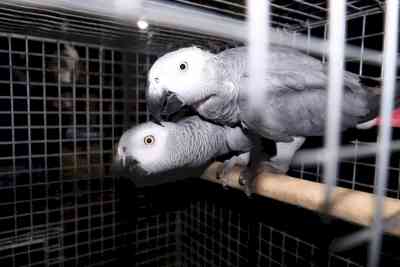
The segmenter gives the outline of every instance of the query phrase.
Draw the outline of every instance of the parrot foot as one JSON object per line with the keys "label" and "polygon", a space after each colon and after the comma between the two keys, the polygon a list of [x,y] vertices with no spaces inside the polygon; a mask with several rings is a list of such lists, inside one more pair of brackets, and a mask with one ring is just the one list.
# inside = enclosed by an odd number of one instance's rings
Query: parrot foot
{"label": "parrot foot", "polygon": [[218,168],[216,176],[218,180],[219,179],[220,179],[224,188],[227,189],[229,180],[227,176],[227,174],[231,172],[234,168],[236,166],[241,166],[239,167],[247,166],[249,159],[249,153],[244,153],[237,156],[233,156],[231,159],[225,160],[223,164]]}
{"label": "parrot foot", "polygon": [[256,176],[256,172],[254,168],[248,167],[241,170],[239,180],[239,184],[244,187],[244,191],[247,196],[250,197],[255,190],[254,185],[254,181]]}
{"label": "parrot foot", "polygon": [[225,161],[224,164],[223,164],[217,169],[216,174],[216,178],[219,180],[221,180],[222,185],[224,189],[228,189],[228,178],[224,175],[228,172],[226,170]]}
{"label": "parrot foot", "polygon": [[258,174],[264,172],[276,174],[284,174],[288,171],[285,169],[281,169],[275,166],[274,165],[273,163],[269,162],[261,162],[257,168],[251,167],[247,167],[241,170],[240,176],[239,179],[239,184],[244,187],[245,194],[250,198],[251,194],[255,192],[255,179]]}

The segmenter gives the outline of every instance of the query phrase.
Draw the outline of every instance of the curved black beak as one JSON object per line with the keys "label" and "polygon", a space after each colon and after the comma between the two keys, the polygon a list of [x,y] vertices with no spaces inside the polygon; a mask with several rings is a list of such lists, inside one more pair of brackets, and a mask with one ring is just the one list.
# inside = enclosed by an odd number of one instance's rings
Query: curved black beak
{"label": "curved black beak", "polygon": [[185,106],[184,102],[179,99],[176,94],[175,94],[171,92],[167,91],[167,100],[163,108],[163,112],[167,115],[169,116],[174,114],[179,111]]}
{"label": "curved black beak", "polygon": [[184,102],[179,99],[175,94],[164,89],[161,93],[162,94],[154,95],[149,94],[147,97],[147,103],[149,111],[152,117],[152,121],[160,125],[162,120],[161,115],[164,114],[168,116],[172,115],[181,110],[185,106]]}
{"label": "curved black beak", "polygon": [[132,179],[135,175],[144,175],[146,172],[140,167],[139,162],[131,157],[126,157],[125,162],[121,159],[114,160],[111,167],[111,171],[114,176],[119,176],[128,178]]}
{"label": "curved black beak", "polygon": [[116,178],[120,178],[127,179],[133,182],[136,187],[143,187],[156,185],[160,184],[164,182],[158,175],[153,176],[149,174],[140,166],[139,162],[131,157],[127,157],[124,164],[122,159],[117,159],[113,161],[111,168],[112,175]]}
{"label": "curved black beak", "polygon": [[166,92],[162,92],[161,95],[150,95],[150,94],[146,97],[148,109],[150,113],[152,121],[162,126],[161,121],[162,121],[161,116],[164,104],[166,101],[166,96],[167,98]]}

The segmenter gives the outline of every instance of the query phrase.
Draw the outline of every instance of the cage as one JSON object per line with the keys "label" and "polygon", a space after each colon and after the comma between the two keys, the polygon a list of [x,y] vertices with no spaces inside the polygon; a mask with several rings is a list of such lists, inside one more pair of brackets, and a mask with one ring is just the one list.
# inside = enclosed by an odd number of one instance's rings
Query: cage
{"label": "cage", "polygon": [[[226,29],[223,19],[244,24],[246,17],[246,4],[244,0],[208,0],[143,1],[155,22],[146,29],[138,29],[135,22],[140,15],[131,16],[141,1],[60,1],[4,0],[0,5],[0,257],[0,266],[282,266],[367,266],[368,242],[343,252],[332,252],[330,245],[335,238],[359,231],[363,227],[342,219],[325,219],[320,213],[275,199],[255,195],[249,198],[238,190],[225,190],[221,186],[195,177],[151,187],[137,188],[131,181],[113,176],[111,166],[119,138],[127,127],[149,120],[145,92],[148,70],[159,56],[181,47],[196,45],[215,52],[245,44],[246,31],[217,35]],[[346,5],[346,44],[352,45],[355,56],[345,58],[345,69],[368,78],[379,78],[383,76],[382,66],[370,62],[367,50],[383,51],[385,0],[347,0]],[[271,25],[289,32],[293,43],[304,35],[311,55],[313,38],[328,39],[328,1],[314,0],[269,0]],[[353,148],[351,157],[340,160],[338,170],[338,187],[370,193],[375,190],[376,155],[367,156],[357,153],[363,146],[377,142],[377,127],[367,131],[351,130],[342,134],[342,141]],[[400,196],[398,152],[391,152],[386,194],[397,205]],[[388,234],[383,236],[383,246],[379,253],[381,266],[399,266],[400,260],[397,251],[399,239]],[[319,164],[293,166],[288,173],[299,181],[322,182],[323,166]],[[199,24],[181,20],[202,13],[214,27],[208,34]],[[323,138],[308,138],[304,148],[314,148],[323,146]],[[399,130],[393,129],[393,143],[398,138]],[[326,56],[315,55],[325,62]],[[267,3],[259,1],[261,9]],[[173,7],[176,17],[171,17]]]}

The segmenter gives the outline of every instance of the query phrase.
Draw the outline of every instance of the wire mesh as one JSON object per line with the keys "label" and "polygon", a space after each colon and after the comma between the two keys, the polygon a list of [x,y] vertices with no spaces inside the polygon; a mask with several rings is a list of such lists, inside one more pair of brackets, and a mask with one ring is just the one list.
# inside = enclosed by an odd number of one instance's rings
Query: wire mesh
{"label": "wire mesh", "polygon": [[[70,42],[13,34],[0,34],[0,65],[1,107],[0,138],[1,154],[0,159],[1,173],[0,230],[1,255],[0,260],[2,266],[35,266],[39,264],[77,266],[92,265],[116,259],[112,256],[119,244],[117,229],[120,223],[116,218],[118,211],[117,182],[111,175],[109,170],[113,155],[113,148],[127,123],[124,75],[124,52],[108,47],[77,43],[73,44],[80,58],[70,70],[67,63],[70,58],[64,52]],[[136,111],[145,112],[145,107],[141,106]],[[140,88],[136,88],[137,95]],[[131,75],[135,77],[135,71]]]}
{"label": "wire mesh", "polygon": [[248,222],[244,216],[227,208],[223,209],[208,201],[198,201],[190,204],[189,208],[182,213],[182,256],[183,266],[249,266],[249,254],[248,247],[249,233]]}
{"label": "wire mesh", "polygon": [[[218,51],[238,43],[220,38],[154,26],[150,32],[139,31],[124,22],[62,10],[50,10],[8,1],[0,5],[1,23],[0,45],[0,212],[0,266],[92,266],[131,262],[133,254],[137,265],[144,266],[329,266],[363,266],[348,257],[330,254],[320,259],[321,249],[316,245],[277,227],[269,225],[268,220],[255,220],[242,211],[237,211],[210,201],[194,201],[186,208],[159,211],[151,214],[132,215],[132,205],[121,207],[132,201],[142,209],[149,208],[140,204],[141,193],[137,193],[133,201],[130,190],[111,177],[109,170],[115,143],[127,125],[144,122],[149,119],[145,101],[146,73],[157,55],[181,46],[196,44]],[[381,77],[382,68],[364,61],[364,48],[382,50],[383,28],[382,1],[347,1],[348,19],[347,42],[360,47],[360,59],[347,58],[346,69],[364,76]],[[271,18],[273,25],[305,32],[308,36],[327,37],[327,1],[275,1],[271,2]],[[375,157],[359,157],[356,152],[353,159],[340,161],[339,174],[339,185],[357,190],[372,192],[374,188]],[[206,1],[172,1],[243,19],[245,12],[244,3],[220,0]],[[400,198],[398,153],[392,153],[387,192],[388,196]],[[376,132],[371,130],[364,132],[350,132],[345,139],[358,148],[369,142],[376,142]],[[290,170],[294,176],[321,181],[322,166],[303,167]],[[65,51],[71,44],[80,56],[71,69],[67,64],[72,59]],[[323,141],[314,139],[310,145],[314,146]],[[78,39],[82,42],[67,42],[69,38]],[[124,200],[120,197],[124,192],[128,195]]]}
{"label": "wire mesh", "polygon": [[321,261],[320,249],[316,245],[307,242],[297,237],[260,222],[258,226],[259,240],[259,244],[257,248],[258,260],[258,266],[338,266],[361,267],[361,265],[348,258],[333,254],[329,254]]}
{"label": "wire mesh", "polygon": [[[272,26],[289,28],[294,30],[303,28],[309,25],[320,24],[326,22],[328,10],[327,1],[315,1],[297,0],[293,1],[285,0],[276,0],[271,2],[271,14]],[[246,12],[245,0],[236,1],[216,0],[207,1],[195,0],[175,0],[170,2],[176,2],[181,4],[215,12],[219,14],[244,19]],[[349,16],[357,16],[361,13],[366,12],[381,11],[384,1],[376,0],[370,0],[366,1],[358,0],[346,1],[346,8]]]}
{"label": "wire mesh", "polygon": [[[225,193],[221,190],[210,190],[201,186],[202,190],[207,190],[208,198],[190,202],[189,207],[181,212],[182,230],[181,238],[182,246],[182,266],[320,266],[365,266],[350,255],[341,255],[330,253],[325,249],[320,247],[327,240],[317,239],[313,237],[304,238],[305,233],[298,235],[299,229],[288,230],[289,223],[282,218],[274,222],[268,217],[275,216],[286,217],[285,212],[292,211],[294,216],[308,216],[280,206],[276,209],[282,212],[278,214],[270,213],[276,210],[262,209],[264,208],[251,210],[253,206],[264,205],[263,201],[259,203],[257,199],[250,203],[243,203],[243,199],[235,193]],[[309,226],[314,226],[314,230],[308,229],[303,231],[325,232],[315,223],[314,218],[309,218]],[[225,199],[222,199],[220,194],[224,194]]]}
{"label": "wire mesh", "polygon": [[195,44],[204,46],[221,47],[234,42],[225,39],[208,35],[201,35],[189,32],[180,31],[169,28],[152,25],[148,31],[144,31],[132,26],[132,24],[123,21],[118,18],[111,19],[107,17],[95,14],[83,13],[76,10],[47,9],[39,5],[26,3],[23,1],[3,1],[0,6],[0,17],[2,31],[11,33],[32,34],[46,38],[50,38],[63,39],[67,36],[83,42],[90,43],[107,44],[116,47],[124,46],[131,50],[144,52],[149,51],[154,54],[159,53],[182,46],[186,46]]}
{"label": "wire mesh", "polygon": [[[350,58],[346,58],[346,70],[356,73],[365,77],[380,78],[382,73],[381,66],[373,65],[363,60],[363,48],[370,48],[382,51],[383,47],[383,12],[373,11],[354,16],[347,19],[347,34],[346,39],[347,43],[357,45],[359,48],[361,60]],[[341,160],[339,166],[338,185],[356,190],[369,192],[373,192],[374,186],[375,156],[362,157],[358,155],[358,150],[365,145],[377,142],[377,128],[368,130],[353,130],[347,131],[341,135],[342,144],[353,144],[355,148],[354,157],[345,160]],[[386,192],[387,196],[399,198],[399,158],[397,152],[392,152],[390,161],[388,183]],[[291,173],[297,177],[309,179],[315,181],[321,181],[323,169],[321,165],[308,166],[294,167]],[[326,39],[327,25],[323,24],[310,27],[302,31],[312,36]],[[304,147],[317,147],[322,146],[322,138],[311,138]],[[394,127],[392,140],[398,140],[398,130]]]}

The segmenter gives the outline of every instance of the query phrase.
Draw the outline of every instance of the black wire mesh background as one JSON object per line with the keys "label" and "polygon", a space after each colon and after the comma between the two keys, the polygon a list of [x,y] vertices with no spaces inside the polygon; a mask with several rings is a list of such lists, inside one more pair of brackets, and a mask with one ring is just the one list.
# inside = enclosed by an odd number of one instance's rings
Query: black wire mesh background
{"label": "black wire mesh background", "polygon": [[[317,214],[256,197],[248,200],[241,192],[227,191],[201,181],[192,180],[146,189],[137,189],[130,181],[113,178],[109,170],[115,144],[125,128],[132,124],[148,120],[145,100],[146,73],[156,56],[87,43],[70,43],[65,40],[43,38],[11,33],[1,33],[0,39],[0,266],[267,266],[364,266],[366,249],[362,247],[340,255],[332,255],[327,250],[332,239],[359,228],[337,221],[326,225]],[[348,21],[348,42],[366,48],[382,49],[382,14],[377,10],[375,14],[361,15]],[[339,185],[372,193],[375,162],[373,157],[360,159],[356,157],[341,163]],[[63,52],[67,44],[72,44],[79,54],[79,61],[68,83],[59,78],[66,58]],[[394,249],[399,245],[396,239],[385,237],[382,266],[398,266],[400,261]],[[399,170],[397,154],[393,153],[388,188],[388,196],[399,198]],[[348,60],[346,68],[362,75],[380,77],[381,69],[357,60]],[[376,130],[344,133],[344,143],[357,139],[357,146],[376,141]],[[291,175],[320,182],[322,171],[320,166],[292,168]],[[304,33],[320,37],[326,36],[326,24],[311,26]],[[322,145],[322,139],[311,139],[306,146],[313,147]]]}
{"label": "black wire mesh background", "polygon": [[[234,190],[226,190],[214,185],[198,180],[187,181],[164,186],[151,190],[144,194],[147,203],[146,212],[165,214],[170,216],[166,221],[173,219],[170,229],[174,231],[175,239],[171,239],[170,245],[178,249],[177,255],[167,250],[162,258],[158,253],[160,238],[171,233],[163,230],[157,235],[155,230],[149,237],[148,245],[152,250],[136,251],[141,255],[148,254],[145,266],[276,266],[366,266],[366,260],[367,246],[362,246],[347,252],[336,254],[329,251],[329,246],[335,238],[355,231],[361,227],[350,225],[339,220],[332,220],[327,223],[318,214],[271,200],[259,197],[247,198],[242,192]],[[382,255],[382,266],[397,266],[400,262],[396,252],[399,242],[396,238],[385,237]],[[154,220],[157,229],[165,229],[161,222]],[[138,261],[137,265],[142,267],[142,262]],[[175,262],[167,261],[175,258]]]}
{"label": "black wire mesh background", "polygon": [[[127,234],[120,229],[121,222],[118,218],[118,181],[112,177],[109,170],[113,155],[113,147],[127,122],[127,90],[123,70],[128,69],[124,61],[125,54],[121,51],[100,46],[84,44],[73,44],[79,55],[79,60],[74,70],[65,70],[66,56],[63,52],[67,44],[65,41],[37,38],[29,36],[10,34],[1,34],[0,39],[0,169],[0,266],[86,266],[115,261],[117,248],[123,245],[120,236]],[[63,72],[72,72],[69,82],[60,78]],[[146,111],[141,106],[136,106],[136,115]],[[130,72],[131,77],[137,77],[137,72]]]}

